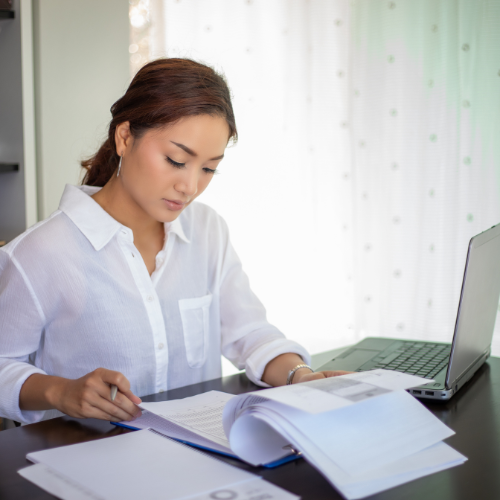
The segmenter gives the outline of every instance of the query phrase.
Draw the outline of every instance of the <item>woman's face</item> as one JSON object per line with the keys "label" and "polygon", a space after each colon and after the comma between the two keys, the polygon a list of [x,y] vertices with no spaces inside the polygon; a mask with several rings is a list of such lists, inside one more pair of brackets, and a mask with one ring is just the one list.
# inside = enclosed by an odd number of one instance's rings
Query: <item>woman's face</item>
{"label": "woman's face", "polygon": [[224,118],[204,115],[183,118],[174,124],[163,128],[148,130],[140,139],[135,139],[131,136],[128,122],[120,124],[116,130],[117,153],[123,155],[120,176],[115,180],[120,181],[130,199],[152,218],[161,222],[170,222],[176,219],[184,209],[204,191],[210,182],[219,163],[222,159],[228,142],[229,128]]}

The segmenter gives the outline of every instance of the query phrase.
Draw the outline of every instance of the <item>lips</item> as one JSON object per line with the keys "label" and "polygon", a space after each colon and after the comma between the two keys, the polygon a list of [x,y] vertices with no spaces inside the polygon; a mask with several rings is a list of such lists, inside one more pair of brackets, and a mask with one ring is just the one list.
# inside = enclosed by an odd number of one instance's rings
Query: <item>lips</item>
{"label": "lips", "polygon": [[180,200],[171,200],[163,199],[163,200],[168,208],[173,211],[179,211],[183,209],[187,203]]}

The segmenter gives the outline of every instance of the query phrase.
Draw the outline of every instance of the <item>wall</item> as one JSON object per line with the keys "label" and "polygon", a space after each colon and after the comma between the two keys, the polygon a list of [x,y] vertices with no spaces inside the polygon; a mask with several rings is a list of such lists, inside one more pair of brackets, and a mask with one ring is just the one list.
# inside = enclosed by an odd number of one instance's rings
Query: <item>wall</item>
{"label": "wall", "polygon": [[38,215],[41,220],[57,209],[65,184],[77,184],[81,178],[80,160],[96,151],[106,133],[107,125],[111,117],[109,110],[112,104],[122,95],[129,83],[129,25],[128,16],[129,2],[122,0],[90,0],[69,2],[65,0],[34,0],[33,6],[37,150],[38,194]]}
{"label": "wall", "polygon": [[8,240],[12,239],[25,229],[24,176],[22,97],[21,29],[20,10],[19,1],[14,2],[15,19],[10,20],[0,20],[0,163],[19,163],[19,171],[0,173],[0,240]]}

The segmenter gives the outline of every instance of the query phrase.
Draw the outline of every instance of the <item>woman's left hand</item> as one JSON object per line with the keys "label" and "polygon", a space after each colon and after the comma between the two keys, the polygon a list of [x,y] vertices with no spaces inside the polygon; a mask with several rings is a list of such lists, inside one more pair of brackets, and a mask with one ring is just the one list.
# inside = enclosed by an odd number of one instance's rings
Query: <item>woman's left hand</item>
{"label": "woman's left hand", "polygon": [[294,374],[292,381],[292,385],[293,384],[326,378],[339,376],[348,374],[353,372],[337,370],[335,371],[330,371],[312,372],[306,368],[300,369]]}

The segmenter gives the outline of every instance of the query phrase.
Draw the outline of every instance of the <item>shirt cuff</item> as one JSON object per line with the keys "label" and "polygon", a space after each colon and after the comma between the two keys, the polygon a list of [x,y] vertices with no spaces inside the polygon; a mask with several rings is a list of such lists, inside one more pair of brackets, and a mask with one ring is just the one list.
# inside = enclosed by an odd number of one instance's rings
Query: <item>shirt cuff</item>
{"label": "shirt cuff", "polygon": [[0,416],[26,424],[37,422],[43,419],[46,411],[29,411],[21,410],[19,406],[19,399],[20,391],[22,386],[29,376],[38,373],[46,375],[44,371],[33,366],[27,363],[9,360],[4,365],[0,364],[0,380],[2,381],[0,387]]}
{"label": "shirt cuff", "polygon": [[291,353],[297,354],[303,359],[304,363],[310,365],[311,361],[311,356],[301,345],[293,341],[284,338],[277,339],[260,347],[250,355],[246,362],[245,368],[247,377],[254,383],[262,387],[272,387],[261,380],[262,376],[267,365],[271,360],[282,354]]}

